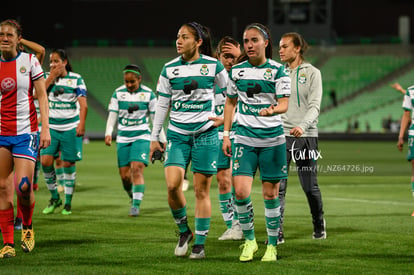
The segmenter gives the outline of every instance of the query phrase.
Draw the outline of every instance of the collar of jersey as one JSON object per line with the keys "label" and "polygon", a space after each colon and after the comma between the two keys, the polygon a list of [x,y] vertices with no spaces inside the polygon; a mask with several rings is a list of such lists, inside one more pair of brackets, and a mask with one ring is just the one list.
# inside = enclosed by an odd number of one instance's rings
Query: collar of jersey
{"label": "collar of jersey", "polygon": [[14,61],[20,56],[21,52],[19,50],[18,53],[16,57],[12,59],[8,60],[5,60],[1,58],[1,54],[0,56],[0,60],[3,62],[10,62]]}
{"label": "collar of jersey", "polygon": [[252,65],[249,61],[248,59],[247,62],[248,63],[250,67],[261,68],[266,67],[269,62],[269,58],[266,58],[266,62],[261,65],[257,66]]}
{"label": "collar of jersey", "polygon": [[181,63],[184,65],[196,64],[199,63],[200,59],[201,60],[203,56],[204,55],[200,54],[200,57],[197,59],[193,61],[189,62],[182,59],[182,56],[180,56]]}

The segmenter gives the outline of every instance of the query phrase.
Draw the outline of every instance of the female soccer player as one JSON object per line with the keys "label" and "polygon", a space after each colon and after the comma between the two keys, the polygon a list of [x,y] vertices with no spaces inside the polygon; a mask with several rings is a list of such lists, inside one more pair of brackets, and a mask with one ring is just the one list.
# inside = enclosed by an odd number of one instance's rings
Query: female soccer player
{"label": "female soccer player", "polygon": [[182,188],[185,169],[188,163],[192,161],[193,181],[196,202],[195,209],[195,230],[196,236],[190,259],[197,259],[205,258],[204,246],[210,225],[211,214],[210,187],[213,174],[217,173],[218,141],[217,129],[214,122],[208,118],[214,116],[214,89],[216,84],[220,89],[226,87],[228,79],[227,71],[217,59],[210,57],[212,54],[210,34],[207,28],[195,22],[183,24],[178,32],[176,42],[177,52],[180,56],[165,64],[162,70],[157,87],[159,95],[152,132],[150,157],[157,150],[163,150],[158,141],[162,126],[168,112],[170,117],[167,135],[167,147],[165,157],[165,176],[168,194],[168,202],[174,219],[179,229],[180,235],[175,251],[176,256],[186,256],[189,242],[193,239],[193,234],[187,222],[186,200]]}
{"label": "female soccer player", "polygon": [[[238,217],[234,204],[234,193],[232,189],[232,179],[230,163],[231,163],[231,157],[225,156],[221,149],[222,148],[223,132],[223,125],[218,127],[220,144],[219,145],[219,156],[217,164],[217,179],[219,191],[219,195],[220,209],[227,228],[227,230],[217,239],[222,240],[242,240],[243,236]],[[231,67],[236,64],[237,60],[241,54],[240,45],[234,38],[225,35],[219,42],[217,46],[216,53],[217,58],[225,67],[226,71],[230,71]],[[216,104],[215,109],[216,117],[210,118],[222,124],[223,122],[223,116],[224,106],[226,99],[226,88],[216,88],[215,103]],[[231,140],[233,140],[234,134],[234,129],[231,130]]]}
{"label": "female soccer player", "polygon": [[[4,247],[0,251],[0,258],[15,257],[14,238],[14,227],[13,190],[12,182],[8,179],[14,168],[14,180],[17,197],[17,206],[23,215],[23,224],[21,246],[24,252],[29,252],[33,250],[35,243],[32,218],[35,202],[33,190],[33,176],[38,146],[45,148],[51,144],[48,119],[48,104],[42,68],[35,55],[21,52],[17,49],[21,38],[21,28],[16,20],[6,20],[0,23],[0,49],[1,53],[0,64],[0,182],[0,227],[3,238]],[[33,100],[33,87],[37,91],[43,127],[41,132],[39,141],[37,115]]]}
{"label": "female soccer player", "polygon": [[[327,235],[326,230],[321,192],[317,180],[317,158],[315,159],[318,153],[318,130],[317,126],[322,96],[322,80],[320,71],[304,59],[304,55],[308,47],[307,43],[299,33],[287,33],[281,36],[279,47],[279,52],[281,61],[286,63],[286,69],[291,79],[292,85],[292,91],[289,103],[288,111],[282,115],[285,136],[286,136],[287,157],[288,167],[292,160],[296,163],[299,178],[302,188],[306,195],[312,217],[313,227],[312,239],[326,239]],[[279,243],[284,243],[283,228],[282,230],[285,204],[285,196],[287,188],[287,180],[282,180],[280,184],[279,196],[281,204],[281,218],[279,236]],[[293,152],[313,153],[314,158],[310,157],[304,159],[292,159]]]}
{"label": "female soccer player", "polygon": [[[111,147],[113,129],[116,123],[118,124],[117,139],[116,137],[119,173],[125,190],[132,199],[132,205],[128,216],[135,217],[139,215],[141,202],[144,196],[145,185],[143,171],[148,164],[150,144],[150,138],[149,117],[153,121],[157,99],[150,88],[142,84],[142,77],[140,68],[136,65],[132,64],[126,66],[123,71],[124,84],[115,90],[112,96],[109,106],[109,112],[105,134],[105,144]],[[165,143],[165,134],[161,142]]]}
{"label": "female soccer player", "polygon": [[[250,197],[253,179],[259,167],[265,208],[266,225],[268,237],[268,245],[262,261],[277,261],[277,252],[276,248],[279,224],[280,206],[278,197],[279,181],[287,177],[286,153],[285,138],[283,134],[282,122],[279,114],[286,112],[290,93],[290,79],[286,74],[282,65],[272,60],[272,42],[269,30],[261,24],[253,23],[246,27],[243,34],[243,40],[245,55],[240,63],[232,67],[230,71],[230,76],[224,113],[223,151],[228,156],[232,156],[232,166],[233,182],[235,190],[235,202],[240,222],[245,238],[245,243],[240,258],[242,262],[251,261],[258,248],[255,236],[253,205]],[[237,125],[233,152],[229,136],[236,103],[237,105]]]}
{"label": "female soccer player", "polygon": [[71,208],[72,198],[74,191],[76,179],[76,162],[82,160],[82,138],[85,132],[85,124],[87,113],[86,87],[82,76],[76,73],[72,72],[72,67],[65,51],[61,49],[57,49],[52,51],[50,55],[50,70],[45,81],[49,99],[50,113],[49,119],[52,141],[49,147],[41,151],[41,162],[43,171],[47,186],[51,194],[51,198],[49,204],[43,211],[44,214],[50,214],[54,212],[56,208],[62,205],[62,201],[57,190],[56,177],[54,162],[55,157],[61,152],[60,156],[63,164],[63,174],[65,189],[65,201],[64,208],[61,213],[64,215],[68,215],[72,214]]}
{"label": "female soccer player", "polygon": [[[404,97],[403,104],[402,106],[404,110],[401,121],[397,147],[401,152],[404,144],[404,136],[408,127],[408,144],[409,148],[408,149],[407,160],[411,162],[412,167],[411,186],[411,192],[414,199],[414,120],[413,105],[412,103],[414,99],[414,86],[409,86]],[[414,216],[414,211],[411,215]],[[401,90],[403,88],[400,86]]]}

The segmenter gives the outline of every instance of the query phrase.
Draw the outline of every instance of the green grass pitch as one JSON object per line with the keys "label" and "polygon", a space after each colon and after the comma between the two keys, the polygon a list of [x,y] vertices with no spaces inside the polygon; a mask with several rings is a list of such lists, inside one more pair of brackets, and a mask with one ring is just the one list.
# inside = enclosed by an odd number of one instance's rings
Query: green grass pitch
{"label": "green grass pitch", "polygon": [[[45,215],[41,213],[50,197],[41,174],[40,190],[36,192],[36,205],[34,215],[36,246],[32,253],[26,254],[19,248],[20,230],[15,233],[17,257],[0,260],[0,273],[5,274],[412,274],[414,270],[414,217],[410,216],[414,209],[414,201],[410,192],[411,165],[405,159],[405,153],[398,152],[395,142],[344,142],[320,141],[319,183],[323,196],[328,238],[321,241],[311,240],[312,228],[310,213],[293,166],[290,173],[285,220],[285,243],[278,247],[279,260],[274,263],[261,263],[260,259],[265,250],[264,242],[266,237],[263,200],[259,180],[255,179],[252,195],[255,213],[255,229],[260,249],[251,263],[240,263],[238,259],[240,252],[239,246],[242,242],[216,240],[226,229],[219,210],[217,182],[214,178],[211,190],[212,208],[212,222],[206,245],[206,260],[198,261],[174,257],[174,250],[177,239],[175,233],[177,229],[168,207],[162,165],[158,162],[152,164],[145,170],[146,192],[141,208],[141,215],[137,218],[128,217],[130,202],[121,185],[116,164],[116,146],[106,147],[102,141],[96,141],[84,145],[84,159],[77,164],[77,186],[73,201],[72,216],[62,216],[58,210],[55,214]],[[194,195],[191,189],[186,194],[190,225],[194,228]]]}

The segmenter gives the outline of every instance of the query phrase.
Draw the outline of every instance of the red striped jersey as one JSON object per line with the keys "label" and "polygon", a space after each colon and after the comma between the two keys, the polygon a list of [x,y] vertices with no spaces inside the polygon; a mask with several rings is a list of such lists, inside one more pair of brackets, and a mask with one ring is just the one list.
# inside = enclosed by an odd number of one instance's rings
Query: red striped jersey
{"label": "red striped jersey", "polygon": [[33,82],[44,75],[43,70],[35,55],[21,52],[15,58],[7,61],[0,58],[0,135],[5,136],[12,136],[36,132],[38,129],[36,108],[33,99]]}

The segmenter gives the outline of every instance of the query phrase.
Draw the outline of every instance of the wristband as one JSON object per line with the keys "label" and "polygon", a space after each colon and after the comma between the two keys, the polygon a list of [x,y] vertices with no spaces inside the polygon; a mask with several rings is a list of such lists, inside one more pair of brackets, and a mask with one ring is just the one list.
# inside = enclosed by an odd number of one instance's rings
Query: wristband
{"label": "wristband", "polygon": [[230,135],[230,131],[223,131],[223,137],[229,137]]}

